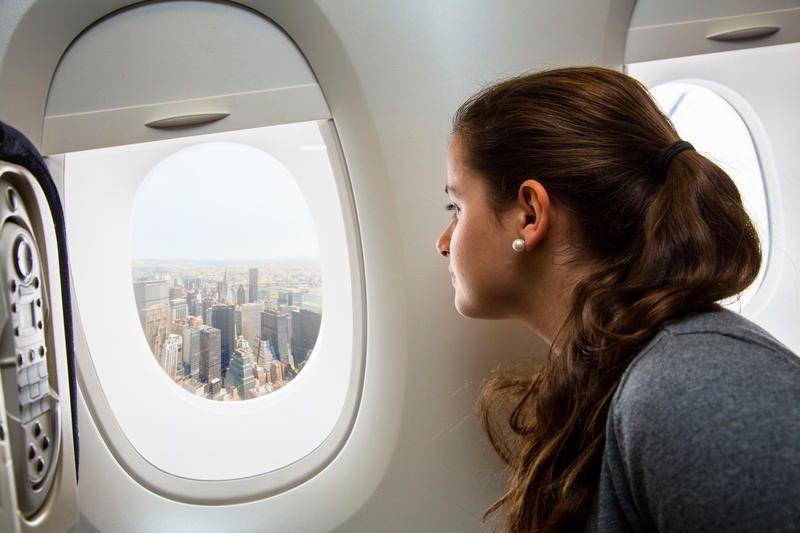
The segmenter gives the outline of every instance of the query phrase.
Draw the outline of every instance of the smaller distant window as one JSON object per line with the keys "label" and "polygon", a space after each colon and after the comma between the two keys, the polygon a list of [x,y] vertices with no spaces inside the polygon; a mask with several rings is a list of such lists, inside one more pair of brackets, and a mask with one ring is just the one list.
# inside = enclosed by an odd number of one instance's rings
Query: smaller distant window
{"label": "smaller distant window", "polygon": [[769,256],[769,219],[764,184],[755,146],[746,124],[733,106],[711,89],[694,84],[673,82],[653,87],[651,92],[663,110],[672,120],[680,136],[694,145],[697,150],[707,156],[728,173],[740,191],[745,206],[758,231],[763,253],[764,263],[757,279],[740,297],[724,303],[730,309],[739,311],[745,307],[759,287],[765,271],[766,261]]}

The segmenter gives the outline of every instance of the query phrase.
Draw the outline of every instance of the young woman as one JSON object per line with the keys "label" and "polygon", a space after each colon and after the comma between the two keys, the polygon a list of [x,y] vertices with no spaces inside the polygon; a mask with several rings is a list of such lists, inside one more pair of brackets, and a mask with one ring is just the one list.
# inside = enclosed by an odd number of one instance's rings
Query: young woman
{"label": "young woman", "polygon": [[716,303],[741,292],[756,279],[762,259],[757,235],[731,178],[680,138],[641,83],[615,71],[598,68],[568,68],[521,76],[490,87],[471,98],[457,111],[448,157],[447,191],[453,218],[436,245],[449,260],[457,310],[466,317],[520,320],[551,344],[550,357],[530,375],[496,375],[488,379],[481,398],[482,420],[491,442],[509,468],[508,491],[486,514],[502,511],[502,524],[506,532],[639,531],[800,531],[800,360],[763,330]]}

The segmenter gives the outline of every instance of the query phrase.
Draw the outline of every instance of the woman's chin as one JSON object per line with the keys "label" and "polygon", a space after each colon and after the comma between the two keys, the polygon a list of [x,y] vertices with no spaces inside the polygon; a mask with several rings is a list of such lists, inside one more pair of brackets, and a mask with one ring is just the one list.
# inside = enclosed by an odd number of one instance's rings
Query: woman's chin
{"label": "woman's chin", "polygon": [[487,313],[487,307],[479,304],[469,299],[461,297],[456,292],[455,303],[456,310],[463,316],[467,318],[480,319],[490,319],[497,318]]}

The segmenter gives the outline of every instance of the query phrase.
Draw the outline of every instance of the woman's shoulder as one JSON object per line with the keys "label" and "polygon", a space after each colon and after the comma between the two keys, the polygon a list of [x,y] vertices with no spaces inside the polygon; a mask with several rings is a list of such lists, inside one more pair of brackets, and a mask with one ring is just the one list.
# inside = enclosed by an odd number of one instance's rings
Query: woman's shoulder
{"label": "woman's shoulder", "polygon": [[609,413],[603,469],[595,519],[596,524],[628,523],[633,531],[797,531],[800,526],[800,447],[800,359],[760,328],[731,312],[719,312],[700,315],[666,326],[628,368],[616,393]]}
{"label": "woman's shoulder", "polygon": [[721,402],[732,408],[736,405],[748,410],[746,404],[784,397],[789,403],[785,406],[800,411],[800,358],[765,331],[745,318],[729,311],[718,311],[693,316],[667,325],[634,360],[624,374],[612,405],[613,414],[621,416],[641,414],[640,410],[657,408],[665,415],[671,413],[685,415],[684,409],[696,410],[702,406],[715,407]]}

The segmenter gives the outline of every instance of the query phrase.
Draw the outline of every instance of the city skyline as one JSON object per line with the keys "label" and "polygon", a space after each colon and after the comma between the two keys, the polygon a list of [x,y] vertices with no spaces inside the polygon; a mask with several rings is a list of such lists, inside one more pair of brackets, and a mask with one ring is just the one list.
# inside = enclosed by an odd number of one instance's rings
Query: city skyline
{"label": "city skyline", "polygon": [[191,394],[218,401],[239,401],[260,397],[286,386],[305,366],[312,353],[320,331],[322,314],[322,287],[318,261],[292,261],[240,262],[234,266],[225,261],[190,260],[152,261],[132,261],[132,286],[143,333],[157,362],[176,384]]}

